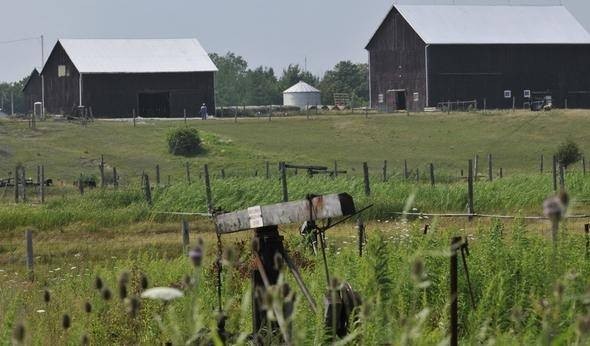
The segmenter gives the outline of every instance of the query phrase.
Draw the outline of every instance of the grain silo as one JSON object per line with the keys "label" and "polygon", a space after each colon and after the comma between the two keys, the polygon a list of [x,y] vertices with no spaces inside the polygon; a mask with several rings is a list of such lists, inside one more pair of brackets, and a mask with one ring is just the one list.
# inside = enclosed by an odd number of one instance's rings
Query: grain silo
{"label": "grain silo", "polygon": [[283,92],[284,104],[286,106],[294,106],[304,110],[312,106],[317,106],[321,104],[321,94],[319,90],[304,82],[300,80],[300,82],[291,87]]}

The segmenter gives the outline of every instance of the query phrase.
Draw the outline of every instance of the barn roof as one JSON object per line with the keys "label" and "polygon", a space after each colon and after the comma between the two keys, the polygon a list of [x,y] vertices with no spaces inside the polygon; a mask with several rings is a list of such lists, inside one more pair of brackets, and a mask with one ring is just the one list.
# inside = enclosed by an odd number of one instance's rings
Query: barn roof
{"label": "barn roof", "polygon": [[301,81],[284,91],[284,93],[319,93],[320,91],[307,83],[303,81]]}
{"label": "barn roof", "polygon": [[477,5],[397,5],[393,6],[416,32],[426,44],[590,44],[590,34],[564,6],[545,6]]}
{"label": "barn roof", "polygon": [[27,88],[32,80],[33,80],[39,77],[39,73],[37,69],[35,67],[33,70],[27,79],[27,80],[23,86],[22,91],[24,92]]}
{"label": "barn roof", "polygon": [[173,72],[210,72],[217,71],[216,66],[209,57],[207,53],[196,39],[59,39],[60,43],[80,73],[150,73]]}

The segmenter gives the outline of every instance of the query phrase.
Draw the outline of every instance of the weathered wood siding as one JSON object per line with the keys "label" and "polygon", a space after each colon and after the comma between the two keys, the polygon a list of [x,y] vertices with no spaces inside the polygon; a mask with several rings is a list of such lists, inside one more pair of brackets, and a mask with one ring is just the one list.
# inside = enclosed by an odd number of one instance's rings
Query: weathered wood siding
{"label": "weathered wood siding", "polygon": [[33,113],[34,107],[34,102],[42,102],[41,87],[41,79],[38,71],[35,69],[31,74],[23,90],[25,109],[25,113]]}
{"label": "weathered wood siding", "polygon": [[185,108],[188,115],[197,116],[202,103],[206,103],[210,114],[214,114],[215,107],[214,96],[214,72],[195,72],[193,73],[161,73],[131,74],[83,74],[83,105],[92,107],[94,117],[130,117],[134,108],[137,113],[139,109],[138,100],[138,94],[146,92],[167,92],[170,96],[170,117],[182,117]]}
{"label": "weathered wood siding", "polygon": [[[377,31],[375,35],[366,47],[369,53],[371,100],[372,107],[387,111],[395,110],[396,106],[392,94],[387,91],[405,89],[409,109],[414,111],[423,109],[425,105],[426,87],[425,64],[425,44],[395,8],[388,15]],[[418,93],[419,101],[414,103],[412,93]],[[379,103],[379,94],[383,95],[383,103]]]}
{"label": "weathered wood siding", "polygon": [[428,48],[429,56],[429,94],[432,107],[441,102],[463,100],[476,100],[481,108],[485,99],[488,108],[512,108],[513,98],[504,98],[504,90],[510,90],[516,102],[516,107],[521,108],[525,101],[524,90],[531,90],[533,97],[541,97],[545,94],[552,95],[555,107],[564,107],[566,98],[569,108],[590,108],[590,45],[433,45]]}
{"label": "weathered wood siding", "polygon": [[[76,68],[59,42],[58,42],[52,51],[41,73],[43,74],[45,89],[45,108],[47,112],[57,114],[70,113],[79,103],[79,74]],[[58,77],[58,65],[66,65],[67,76]]]}

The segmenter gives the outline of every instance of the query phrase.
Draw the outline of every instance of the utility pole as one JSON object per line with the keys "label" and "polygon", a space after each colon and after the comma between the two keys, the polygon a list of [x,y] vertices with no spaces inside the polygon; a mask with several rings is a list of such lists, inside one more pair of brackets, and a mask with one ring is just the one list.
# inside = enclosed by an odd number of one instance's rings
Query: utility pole
{"label": "utility pole", "polygon": [[42,100],[41,101],[42,105],[41,110],[41,119],[45,119],[45,96],[44,81],[44,77],[42,73],[43,72],[44,62],[44,36],[42,35],[40,36],[41,46],[41,79],[40,77],[41,83],[41,96]]}
{"label": "utility pole", "polygon": [[14,115],[14,93],[12,89],[11,92],[11,115]]}

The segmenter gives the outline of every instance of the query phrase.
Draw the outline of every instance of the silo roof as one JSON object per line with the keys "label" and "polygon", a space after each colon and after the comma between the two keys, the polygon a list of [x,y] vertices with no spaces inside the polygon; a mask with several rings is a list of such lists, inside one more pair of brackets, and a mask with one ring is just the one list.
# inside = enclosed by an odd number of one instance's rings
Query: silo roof
{"label": "silo roof", "polygon": [[302,81],[299,82],[288,89],[283,92],[285,93],[318,93],[321,91]]}

